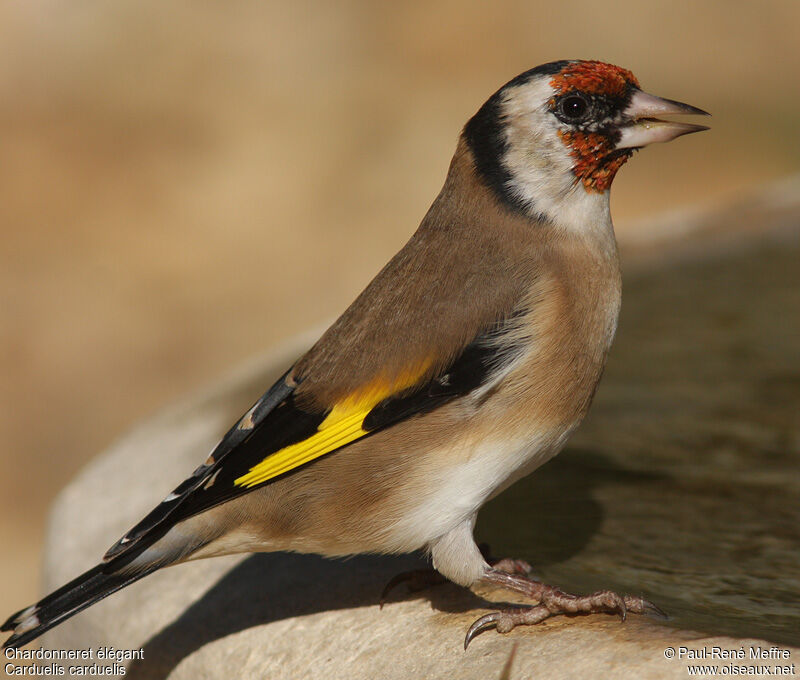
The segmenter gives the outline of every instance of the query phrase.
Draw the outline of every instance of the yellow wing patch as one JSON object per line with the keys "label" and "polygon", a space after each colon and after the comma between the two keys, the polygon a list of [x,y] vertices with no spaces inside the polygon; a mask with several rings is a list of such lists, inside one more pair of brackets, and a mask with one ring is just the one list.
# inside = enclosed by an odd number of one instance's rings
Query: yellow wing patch
{"label": "yellow wing patch", "polygon": [[344,446],[366,435],[367,431],[362,428],[363,421],[372,409],[379,403],[388,397],[413,385],[423,376],[432,363],[430,359],[420,363],[416,369],[407,371],[396,379],[391,381],[380,379],[374,381],[355,394],[336,404],[322,423],[317,427],[317,432],[306,439],[269,454],[246,474],[236,479],[233,484],[249,488],[258,485]]}

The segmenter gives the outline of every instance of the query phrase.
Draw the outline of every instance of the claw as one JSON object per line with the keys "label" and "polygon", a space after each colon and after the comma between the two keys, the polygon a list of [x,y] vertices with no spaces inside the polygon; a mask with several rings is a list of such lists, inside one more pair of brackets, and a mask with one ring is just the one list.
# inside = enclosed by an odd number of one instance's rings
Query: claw
{"label": "claw", "polygon": [[643,613],[651,614],[656,616],[664,620],[668,620],[670,618],[669,615],[653,603],[643,599]]}
{"label": "claw", "polygon": [[384,588],[379,601],[379,607],[382,609],[390,592],[399,585],[403,583],[409,583],[409,590],[413,592],[434,585],[444,582],[444,578],[433,569],[418,569],[404,572],[397,574],[388,582]]}
{"label": "claw", "polygon": [[407,571],[394,575],[385,586],[381,594],[379,601],[379,609],[382,609],[390,592],[401,583],[410,580],[411,577]]}
{"label": "claw", "polygon": [[483,616],[478,619],[471,625],[466,634],[464,642],[464,650],[466,651],[471,641],[479,634],[485,630],[496,624],[497,620],[502,616],[502,612],[494,612]]}

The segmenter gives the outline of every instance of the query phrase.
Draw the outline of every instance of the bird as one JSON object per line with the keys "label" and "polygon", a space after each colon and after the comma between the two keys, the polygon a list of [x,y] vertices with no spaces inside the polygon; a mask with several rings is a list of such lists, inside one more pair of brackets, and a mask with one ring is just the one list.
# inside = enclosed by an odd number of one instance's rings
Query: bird
{"label": "bird", "polygon": [[658,116],[709,114],[695,107],[646,93],[630,70],[596,60],[562,60],[539,65],[511,79],[491,96],[463,126],[442,188],[411,238],[322,336],[233,424],[204,462],[108,550],[96,566],[34,604],[12,615],[1,628],[12,633],[3,648],[17,648],[96,602],[162,568],[191,560],[241,552],[292,551],[334,557],[366,553],[391,554],[425,550],[440,577],[465,587],[489,583],[529,597],[529,606],[497,610],[478,619],[467,632],[464,645],[491,626],[501,633],[563,613],[658,613],[657,607],[642,598],[605,590],[581,596],[536,581],[517,560],[490,561],[474,542],[473,529],[480,506],[557,454],[589,409],[616,332],[621,296],[619,260],[608,201],[614,175],[637,149],[709,128]]}

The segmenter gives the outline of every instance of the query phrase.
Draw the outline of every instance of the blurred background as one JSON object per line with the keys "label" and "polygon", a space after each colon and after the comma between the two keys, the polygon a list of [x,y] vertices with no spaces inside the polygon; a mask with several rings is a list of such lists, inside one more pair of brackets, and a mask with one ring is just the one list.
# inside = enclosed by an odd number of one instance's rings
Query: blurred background
{"label": "blurred background", "polygon": [[721,203],[799,168],[800,3],[792,0],[677,2],[539,2],[528,0],[416,2],[193,2],[24,0],[0,3],[0,375],[0,543],[0,615],[35,600],[45,518],[50,501],[84,463],[137,421],[185,393],[198,389],[282,339],[337,315],[409,236],[439,189],[462,124],[498,86],[526,68],[559,58],[597,58],[633,69],[646,90],[712,111],[713,131],[639,154],[617,177],[611,206],[622,241],[634,234],[638,218],[691,205]]}

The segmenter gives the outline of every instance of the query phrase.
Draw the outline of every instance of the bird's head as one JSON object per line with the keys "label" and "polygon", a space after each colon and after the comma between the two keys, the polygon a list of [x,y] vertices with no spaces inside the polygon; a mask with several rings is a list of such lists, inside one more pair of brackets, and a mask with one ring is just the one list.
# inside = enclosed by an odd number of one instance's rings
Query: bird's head
{"label": "bird's head", "polygon": [[604,62],[575,60],[548,63],[527,71],[507,83],[488,100],[464,128],[464,138],[473,155],[478,173],[507,206],[534,216],[559,222],[591,218],[586,213],[608,205],[608,190],[618,170],[636,150],[654,142],[666,142],[685,134],[709,129],[703,125],[659,120],[658,116],[677,114],[708,115],[699,108],[642,92],[637,78],[628,70]]}

